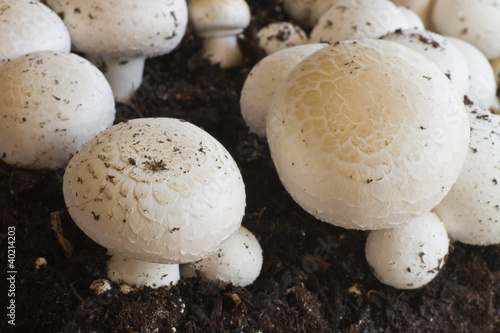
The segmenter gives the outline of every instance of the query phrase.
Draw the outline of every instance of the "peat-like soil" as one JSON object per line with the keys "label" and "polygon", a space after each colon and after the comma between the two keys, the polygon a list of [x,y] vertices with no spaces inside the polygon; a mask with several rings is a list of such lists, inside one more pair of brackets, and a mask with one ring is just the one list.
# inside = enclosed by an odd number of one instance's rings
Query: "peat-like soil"
{"label": "peat-like soil", "polygon": [[[252,22],[240,42],[245,58],[242,66],[224,70],[207,63],[200,55],[201,41],[188,30],[181,45],[171,54],[147,61],[144,83],[129,105],[117,105],[116,122],[139,117],[180,117],[203,128],[224,144],[238,163],[246,184],[247,206],[243,224],[256,235],[264,251],[264,262],[261,274],[255,283],[245,288],[230,287],[217,289],[196,278],[182,280],[173,288],[143,289],[123,295],[115,284],[112,290],[97,296],[88,289],[93,280],[105,277],[106,250],[94,243],[75,226],[67,212],[62,195],[62,171],[33,171],[16,169],[0,161],[0,203],[1,309],[0,332],[305,332],[500,332],[500,246],[476,247],[456,243],[451,246],[448,261],[436,279],[423,288],[409,291],[397,290],[379,283],[372,274],[364,256],[365,232],[345,230],[316,220],[301,209],[283,188],[273,167],[266,142],[249,133],[239,111],[239,96],[242,85],[249,71],[265,55],[256,45],[256,33],[259,28],[274,21],[289,20],[278,1],[248,0],[253,14]],[[8,268],[8,232],[15,232],[15,267]],[[15,326],[8,324],[9,305],[15,300]],[[34,263],[39,256],[46,258],[48,265],[37,270]],[[61,240],[62,236],[71,244],[72,250]]]}

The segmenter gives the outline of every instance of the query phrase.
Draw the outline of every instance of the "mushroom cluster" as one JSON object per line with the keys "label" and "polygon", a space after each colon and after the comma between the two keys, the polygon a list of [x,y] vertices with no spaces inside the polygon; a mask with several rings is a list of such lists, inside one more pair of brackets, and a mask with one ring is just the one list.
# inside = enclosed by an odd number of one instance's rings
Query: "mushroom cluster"
{"label": "mushroom cluster", "polygon": [[[443,265],[448,252],[449,238],[472,244],[496,244],[500,243],[498,199],[500,191],[496,184],[497,175],[498,121],[492,112],[499,110],[498,87],[500,63],[496,50],[500,18],[497,1],[414,1],[316,0],[306,1],[284,0],[284,8],[296,24],[311,29],[310,44],[290,47],[266,56],[252,69],[243,86],[240,103],[242,115],[251,132],[267,138],[273,161],[283,184],[294,200],[308,212],[320,220],[342,227],[370,231],[365,248],[367,259],[375,274],[381,281],[397,288],[408,289],[418,288],[432,280]],[[484,15],[490,18],[479,24]]]}

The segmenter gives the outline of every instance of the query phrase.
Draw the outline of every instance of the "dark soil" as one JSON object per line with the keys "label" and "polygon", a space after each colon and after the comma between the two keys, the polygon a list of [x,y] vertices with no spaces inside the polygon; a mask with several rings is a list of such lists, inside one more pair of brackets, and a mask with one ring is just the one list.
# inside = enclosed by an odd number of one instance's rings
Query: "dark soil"
{"label": "dark soil", "polygon": [[[1,313],[0,331],[27,332],[350,332],[500,332],[500,246],[476,247],[456,243],[451,247],[448,262],[435,280],[421,289],[410,291],[396,290],[377,281],[371,273],[364,256],[365,233],[338,228],[316,220],[295,204],[279,182],[271,161],[266,142],[249,133],[239,111],[239,94],[244,81],[252,66],[265,55],[255,45],[255,31],[268,23],[287,19],[277,1],[249,0],[253,16],[252,23],[240,41],[245,57],[243,66],[224,70],[209,64],[200,57],[200,41],[189,30],[179,48],[169,55],[148,61],[143,85],[130,105],[117,105],[117,122],[138,117],[165,116],[185,119],[205,129],[225,145],[239,164],[246,184],[247,209],[243,224],[258,237],[264,252],[264,264],[258,281],[246,288],[229,287],[220,291],[195,278],[182,280],[174,288],[144,289],[123,295],[115,284],[110,292],[97,296],[88,289],[92,281],[105,277],[105,250],[86,237],[76,226],[67,213],[62,195],[61,182],[63,171],[32,171],[17,169],[0,162],[0,193]],[[9,274],[7,233],[15,229],[15,274]],[[51,225],[58,218],[65,237],[73,247],[72,253],[60,242]],[[7,306],[15,299],[15,326],[8,325]],[[35,260],[39,257],[47,258],[48,265],[36,271]],[[10,275],[15,276],[15,296],[8,294]]]}

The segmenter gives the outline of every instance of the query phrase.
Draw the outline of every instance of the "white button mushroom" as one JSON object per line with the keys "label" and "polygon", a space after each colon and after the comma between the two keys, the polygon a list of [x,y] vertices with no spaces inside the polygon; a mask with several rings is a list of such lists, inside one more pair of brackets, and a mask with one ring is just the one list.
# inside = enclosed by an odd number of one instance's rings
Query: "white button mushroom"
{"label": "white button mushroom", "polygon": [[203,50],[205,57],[209,59],[212,64],[219,64],[221,68],[226,68],[235,66],[240,64],[242,60],[242,54],[237,41],[237,35],[240,33],[249,25],[251,16],[249,7],[245,0],[192,0],[189,4],[189,18],[192,23],[197,35],[203,38]]}
{"label": "white button mushroom", "polygon": [[435,0],[390,0],[398,6],[402,6],[409,9],[418,15],[421,19],[424,25],[428,30],[432,30],[431,21],[431,16],[432,10]]}
{"label": "white button mushroom", "polygon": [[311,26],[311,13],[313,8],[318,0],[283,0],[283,7],[285,12],[291,16],[292,20],[302,26],[307,27]]}
{"label": "white button mushroom", "polygon": [[222,287],[230,284],[243,287],[250,285],[256,280],[260,273],[263,261],[262,250],[258,241],[254,235],[248,230],[245,227],[241,226],[236,233],[213,254],[192,264],[202,277]]}
{"label": "white button mushroom", "polygon": [[308,37],[304,30],[297,25],[289,22],[276,22],[269,24],[258,31],[257,36],[259,45],[268,55],[282,49],[304,44],[308,42]]}
{"label": "white button mushroom", "polygon": [[84,53],[87,58],[93,62],[103,71],[111,86],[116,100],[122,102],[127,102],[139,87],[142,81],[145,59],[169,53],[182,41],[187,25],[187,5],[185,0],[157,1],[153,0],[143,0],[139,2],[134,0],[123,0],[118,2],[110,0],[47,0],[47,4],[62,17],[69,30],[74,50]]}
{"label": "white button mushroom", "polygon": [[314,43],[292,47],[276,52],[265,57],[253,67],[245,81],[241,92],[240,101],[240,106],[242,117],[251,131],[261,137],[266,137],[266,119],[268,109],[271,103],[272,97],[276,89],[293,67],[306,57],[316,51],[328,45],[324,43]]}
{"label": "white button mushroom", "polygon": [[469,87],[469,78],[471,74],[466,58],[458,48],[445,37],[429,31],[417,29],[407,29],[390,33],[381,37],[381,39],[392,41],[408,47],[418,52],[436,64],[450,80],[460,96],[464,96],[467,92]]}
{"label": "white button mushroom", "polygon": [[[145,268],[148,263],[142,263],[136,274],[141,276],[141,270],[147,270],[150,277],[158,277],[156,264],[173,264],[178,272],[178,264],[198,260],[216,251],[240,226],[245,207],[245,189],[238,167],[225,148],[205,131],[187,122],[169,118],[144,118],[118,124],[102,132],[82,147],[71,160],[65,172],[63,184],[64,197],[70,214],[77,225],[92,239],[110,251],[126,257],[151,263],[152,269]],[[117,260],[108,272],[110,280],[116,277],[129,284],[148,283],[142,278],[133,279],[133,267],[138,267],[134,260]],[[173,284],[179,275],[170,272],[167,277],[160,277],[153,282],[158,286]],[[131,264],[132,268],[117,268],[118,264]]]}
{"label": "white button mushroom", "polygon": [[445,263],[449,247],[449,241],[444,224],[435,214],[428,212],[407,223],[390,229],[371,231],[367,239],[365,250],[366,259],[373,270],[374,275],[383,283],[399,289],[413,289],[420,288],[434,279]]}
{"label": "white button mushroom", "polygon": [[451,238],[464,243],[476,245],[500,244],[500,116],[475,106],[470,113],[471,134],[470,147],[462,170],[459,177],[446,197],[435,207],[434,211],[443,220]]}
{"label": "white button mushroom", "polygon": [[500,4],[498,0],[436,0],[432,15],[432,20],[435,31],[441,34],[456,37],[464,40],[474,45],[490,60],[500,57]]}
{"label": "white button mushroom", "polygon": [[374,229],[390,227],[410,220],[434,207],[446,194],[458,176],[467,151],[469,136],[469,125],[463,102],[451,84],[434,63],[412,50],[396,43],[375,39],[336,43],[315,52],[295,66],[275,92],[267,118],[267,137],[272,157],[282,183],[295,200],[307,211],[321,220],[343,227],[357,229]]}
{"label": "white button mushroom", "polygon": [[421,18],[413,11],[412,10],[405,7],[399,6],[399,9],[405,17],[408,22],[408,26],[412,29],[414,29],[425,30],[425,26]]}
{"label": "white button mushroom", "polygon": [[111,89],[103,74],[92,64],[78,55],[67,53],[58,53],[51,51],[41,51],[16,58],[0,67],[0,158],[11,165],[33,169],[52,169],[64,167],[70,159],[82,145],[103,130],[113,124],[115,113],[115,106]]}
{"label": "white button mushroom", "polygon": [[400,9],[388,0],[339,0],[322,15],[310,34],[310,42],[328,42],[332,43],[345,40],[365,38],[377,38],[383,35],[398,29],[407,29],[411,27],[405,16]]}
{"label": "white button mushroom", "polygon": [[45,51],[69,52],[71,47],[70,35],[66,27],[60,17],[49,8],[41,3],[36,1],[22,0],[14,1],[0,0],[0,65],[12,59],[32,52]]}
{"label": "white button mushroom", "polygon": [[469,83],[469,87],[466,93],[467,98],[477,106],[487,109],[491,108],[496,109],[500,109],[499,101],[496,95],[497,91],[497,85],[495,79],[495,74],[490,63],[483,53],[471,44],[463,40],[453,37],[445,37],[451,42],[461,51],[467,61],[470,70]]}

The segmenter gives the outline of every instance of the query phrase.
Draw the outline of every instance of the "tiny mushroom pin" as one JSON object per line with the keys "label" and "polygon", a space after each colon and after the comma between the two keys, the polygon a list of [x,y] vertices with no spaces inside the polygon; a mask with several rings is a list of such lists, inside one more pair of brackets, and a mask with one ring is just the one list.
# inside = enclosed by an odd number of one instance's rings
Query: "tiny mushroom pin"
{"label": "tiny mushroom pin", "polygon": [[267,111],[270,105],[274,93],[276,89],[293,67],[306,57],[316,51],[329,45],[325,43],[312,43],[292,47],[276,52],[265,57],[254,66],[245,80],[241,93],[240,100],[240,107],[242,116],[250,131],[261,137],[266,137],[266,123]]}
{"label": "tiny mushroom pin", "polygon": [[290,22],[273,22],[260,29],[257,34],[259,46],[268,54],[290,47],[304,44],[308,42],[308,37],[304,30],[297,25]]}
{"label": "tiny mushroom pin", "polygon": [[0,67],[0,158],[7,163],[19,167],[34,169],[54,169],[64,167],[70,159],[82,145],[100,132],[113,124],[115,113],[115,105],[111,89],[103,74],[91,63],[78,55],[65,52],[39,51],[16,58]]}
{"label": "tiny mushroom pin", "polygon": [[463,102],[450,82],[434,63],[411,49],[393,42],[376,39],[365,39],[338,43],[320,49],[304,59],[294,67],[275,92],[268,112],[266,127],[270,151],[280,179],[295,201],[311,214],[319,219],[342,227],[354,229],[375,229],[386,228],[406,222],[433,208],[447,193],[459,175],[467,151],[469,139],[469,123]]}
{"label": "tiny mushroom pin", "polygon": [[246,287],[251,284],[256,280],[260,273],[263,261],[262,250],[258,241],[254,235],[245,227],[241,226],[236,233],[213,254],[192,264],[195,270],[199,271],[201,276],[205,279],[223,288],[229,284],[236,286]]}
{"label": "tiny mushroom pin", "polygon": [[47,4],[62,17],[69,30],[74,50],[84,53],[87,58],[94,63],[103,71],[111,86],[116,100],[120,102],[125,102],[129,101],[142,82],[144,68],[146,58],[155,57],[169,53],[182,41],[187,25],[187,5],[185,0],[158,1],[154,0],[144,0],[140,1],[130,0],[115,1],[109,0],[47,0]]}
{"label": "tiny mushroom pin", "polygon": [[433,213],[427,212],[407,223],[388,229],[370,231],[366,242],[365,251],[367,262],[371,267],[375,276],[383,283],[399,289],[413,289],[420,288],[434,279],[445,263],[449,248],[449,239],[443,222]]}
{"label": "tiny mushroom pin", "polygon": [[69,52],[71,47],[70,35],[66,27],[60,17],[49,8],[43,4],[37,1],[22,0],[14,1],[0,0],[0,65],[22,55],[33,52],[50,50],[60,52]]}
{"label": "tiny mushroom pin", "polygon": [[107,249],[112,256],[108,268],[108,277],[114,281],[122,281],[132,285],[157,287],[176,283],[179,277],[179,264],[196,261],[211,254],[220,248],[240,226],[245,208],[245,190],[241,175],[235,162],[224,147],[210,135],[198,127],[187,122],[170,118],[143,118],[117,124],[102,132],[89,142],[71,159],[64,175],[63,187],[64,197],[70,214],[77,225],[92,239]]}
{"label": "tiny mushroom pin", "polygon": [[468,108],[471,127],[471,138],[468,153],[462,170],[459,177],[447,195],[434,209],[435,213],[443,220],[450,236],[454,240],[473,245],[491,245],[500,243],[500,120],[500,116],[478,107],[473,106]]}
{"label": "tiny mushroom pin", "polygon": [[241,50],[238,44],[237,35],[243,31],[250,23],[251,14],[246,0],[192,0],[189,4],[189,18],[197,35],[203,39],[203,48],[204,56],[209,59],[212,64],[219,64],[221,68],[227,68],[239,65],[242,60],[242,55]]}
{"label": "tiny mushroom pin", "polygon": [[468,0],[437,0],[432,11],[432,19],[433,29],[437,32],[443,35],[455,37],[462,39],[476,46],[490,61],[500,57],[500,6],[498,0],[478,0],[474,1]]}

